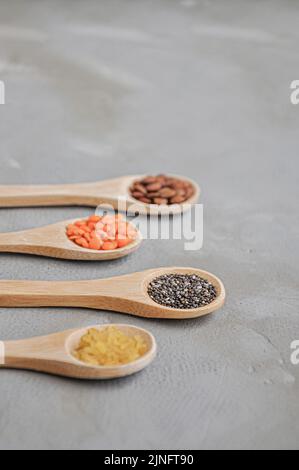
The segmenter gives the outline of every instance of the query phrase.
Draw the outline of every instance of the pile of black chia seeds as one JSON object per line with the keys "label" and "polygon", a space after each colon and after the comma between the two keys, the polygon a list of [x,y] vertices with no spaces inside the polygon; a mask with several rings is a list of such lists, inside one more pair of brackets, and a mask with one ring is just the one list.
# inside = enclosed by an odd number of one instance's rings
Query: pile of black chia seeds
{"label": "pile of black chia seeds", "polygon": [[151,282],[148,289],[148,293],[152,300],[159,304],[170,308],[179,309],[194,309],[208,305],[216,299],[217,295],[215,287],[206,280],[196,275],[190,275],[171,274],[158,277]]}

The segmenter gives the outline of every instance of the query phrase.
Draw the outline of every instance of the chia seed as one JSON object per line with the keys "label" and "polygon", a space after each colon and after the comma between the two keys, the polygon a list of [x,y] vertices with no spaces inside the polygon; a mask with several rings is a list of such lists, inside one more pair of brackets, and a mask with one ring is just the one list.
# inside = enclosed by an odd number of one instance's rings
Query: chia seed
{"label": "chia seed", "polygon": [[217,295],[215,287],[206,280],[196,275],[188,275],[171,274],[158,277],[151,282],[148,289],[148,293],[152,300],[157,303],[166,307],[177,309],[196,309],[210,304],[216,299]]}

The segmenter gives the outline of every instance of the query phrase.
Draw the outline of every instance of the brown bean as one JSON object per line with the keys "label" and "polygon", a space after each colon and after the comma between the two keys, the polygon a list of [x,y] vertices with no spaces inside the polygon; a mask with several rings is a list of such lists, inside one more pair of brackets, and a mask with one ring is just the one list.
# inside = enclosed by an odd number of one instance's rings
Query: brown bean
{"label": "brown bean", "polygon": [[168,205],[168,199],[162,198],[155,198],[154,201],[155,204],[160,205]]}
{"label": "brown bean", "polygon": [[145,197],[140,197],[139,200],[140,201],[146,204],[150,204],[152,203],[151,199],[149,199]]}
{"label": "brown bean", "polygon": [[144,197],[144,194],[139,192],[134,191],[132,194],[132,195],[135,199],[139,199]]}
{"label": "brown bean", "polygon": [[139,192],[143,194],[146,194],[147,190],[146,190],[145,186],[144,186],[140,183],[135,183],[134,188],[137,192]]}
{"label": "brown bean", "polygon": [[176,192],[177,196],[180,196],[186,198],[186,191],[183,189],[178,189]]}
{"label": "brown bean", "polygon": [[166,179],[166,176],[164,175],[160,175],[158,176],[157,177],[157,181],[164,183]]}
{"label": "brown bean", "polygon": [[156,183],[156,181],[157,181],[155,177],[150,176],[148,177],[143,180],[142,181],[141,183],[145,185],[148,185]]}
{"label": "brown bean", "polygon": [[159,191],[162,187],[161,183],[157,182],[159,183],[156,182],[156,183],[148,185],[147,188],[147,192],[155,192]]}
{"label": "brown bean", "polygon": [[147,197],[152,199],[157,198],[161,197],[160,196],[160,192],[148,192],[146,196]]}
{"label": "brown bean", "polygon": [[174,185],[175,189],[184,189],[185,187],[185,183],[182,181],[178,181],[180,180],[176,181]]}
{"label": "brown bean", "polygon": [[176,184],[178,180],[177,180],[173,178],[167,178],[165,181],[169,186],[174,185]]}
{"label": "brown bean", "polygon": [[177,195],[177,196],[174,197],[170,199],[170,203],[173,204],[179,204],[183,203],[186,199],[185,197]]}
{"label": "brown bean", "polygon": [[160,196],[163,198],[168,198],[166,199],[174,197],[176,195],[176,191],[168,187],[164,188],[160,191]]}

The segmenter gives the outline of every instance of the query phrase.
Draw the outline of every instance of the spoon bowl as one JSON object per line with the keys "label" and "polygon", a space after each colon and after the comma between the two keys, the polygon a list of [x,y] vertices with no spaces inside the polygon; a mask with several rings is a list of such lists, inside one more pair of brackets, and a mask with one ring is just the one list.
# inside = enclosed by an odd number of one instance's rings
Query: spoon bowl
{"label": "spoon bowl", "polygon": [[177,215],[186,212],[190,207],[198,202],[201,192],[200,188],[196,182],[188,178],[176,175],[168,175],[175,178],[181,179],[192,184],[194,188],[194,194],[187,200],[183,203],[179,204],[163,205],[145,204],[134,198],[131,194],[130,188],[135,181],[139,181],[145,178],[146,175],[142,175],[138,176],[129,177],[126,183],[126,187],[127,188],[123,187],[123,191],[125,192],[125,196],[127,203],[127,211],[130,213],[135,213],[146,214],[155,216],[160,215]]}
{"label": "spoon bowl", "polygon": [[137,238],[130,244],[123,248],[112,250],[95,250],[87,249],[77,245],[69,239],[66,233],[67,226],[75,223],[78,219],[61,222],[47,226],[19,232],[4,233],[0,233],[0,252],[19,253],[43,256],[62,259],[88,261],[104,261],[122,258],[132,253],[138,249],[142,242],[142,234],[137,230]]}
{"label": "spoon bowl", "polygon": [[[140,371],[150,364],[156,356],[157,348],[155,339],[151,333],[144,329],[135,326],[119,324],[115,325],[102,324],[81,329],[77,329],[69,330],[46,336],[16,341],[0,342],[0,368],[24,369],[47,373],[74,378],[91,380],[119,378],[133,374]],[[142,337],[146,344],[147,350],[145,354],[137,360],[123,365],[103,366],[96,366],[84,363],[74,357],[73,352],[77,346],[81,338],[91,327],[100,330],[109,326],[115,326],[127,335],[132,336],[138,335]]]}
{"label": "spoon bowl", "polygon": [[[225,301],[225,289],[220,279],[211,273],[197,269],[172,267],[168,268],[153,269],[128,275],[98,280],[57,282],[49,281],[0,281],[0,307],[75,307],[114,311],[148,318],[181,319],[200,317],[211,313],[222,307]],[[166,274],[195,274],[208,281],[216,288],[217,298],[210,304],[194,309],[178,309],[166,307],[153,301],[148,294],[148,286],[152,280]]]}
{"label": "spoon bowl", "polygon": [[158,215],[179,214],[189,209],[191,204],[195,204],[199,198],[200,194],[200,188],[195,182],[185,177],[173,175],[168,175],[191,182],[195,191],[193,196],[187,201],[182,204],[176,204],[168,206],[161,206],[146,204],[134,199],[131,195],[130,188],[135,181],[141,180],[147,175],[134,175],[132,176],[126,176],[110,180],[105,180],[93,183],[72,184],[58,185],[27,185],[23,186],[5,185],[0,185],[0,207],[21,207],[44,206],[71,206],[75,205],[96,207],[101,206],[126,211],[131,214],[137,213],[147,215]]}

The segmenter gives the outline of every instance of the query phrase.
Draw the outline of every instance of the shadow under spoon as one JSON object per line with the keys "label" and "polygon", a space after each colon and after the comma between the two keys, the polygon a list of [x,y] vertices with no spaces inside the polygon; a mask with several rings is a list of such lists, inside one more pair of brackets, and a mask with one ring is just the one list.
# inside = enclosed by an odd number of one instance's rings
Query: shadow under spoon
{"label": "shadow under spoon", "polygon": [[[123,276],[115,277],[109,279],[59,282],[49,281],[0,281],[0,307],[74,307],[113,311],[149,318],[182,319],[199,317],[214,312],[223,306],[225,299],[225,289],[221,280],[212,274],[198,269],[172,267],[174,268],[165,268],[153,269]],[[148,287],[152,280],[166,274],[189,274],[196,275],[208,281],[215,287],[217,296],[214,301],[207,305],[194,309],[178,309],[166,307],[153,301],[148,294]]]}
{"label": "shadow under spoon", "polygon": [[[156,343],[155,339],[150,332],[139,327],[127,325],[111,325],[103,324],[81,329],[77,329],[69,330],[46,336],[22,340],[4,342],[0,341],[0,368],[33,370],[67,377],[83,379],[107,379],[123,377],[133,374],[141,370],[150,364],[156,356]],[[81,337],[86,333],[89,328],[103,329],[108,326],[115,326],[128,336],[133,336],[137,335],[141,336],[146,345],[146,351],[144,355],[135,361],[123,365],[103,366],[98,366],[90,365],[80,361],[74,357],[72,353],[78,345]]]}

